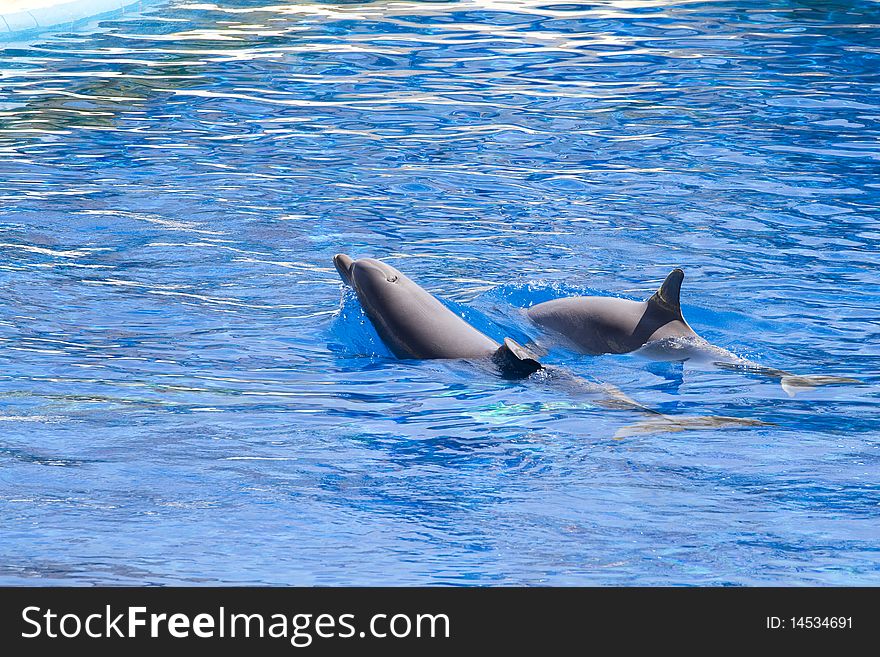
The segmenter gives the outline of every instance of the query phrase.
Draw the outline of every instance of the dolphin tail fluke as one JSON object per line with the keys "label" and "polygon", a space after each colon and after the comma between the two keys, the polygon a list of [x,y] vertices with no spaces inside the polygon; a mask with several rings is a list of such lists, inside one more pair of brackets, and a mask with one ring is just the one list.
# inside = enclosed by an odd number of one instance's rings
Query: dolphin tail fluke
{"label": "dolphin tail fluke", "polygon": [[354,262],[352,258],[345,254],[335,254],[333,258],[334,264],[341,278],[346,285],[351,285],[351,270]]}
{"label": "dolphin tail fluke", "polygon": [[831,385],[858,384],[863,382],[856,378],[828,375],[795,375],[783,370],[764,366],[748,362],[738,363],[714,362],[714,366],[724,369],[746,373],[751,373],[778,379],[783,390],[792,398],[797,394],[820,386]]}
{"label": "dolphin tail fluke", "polygon": [[862,382],[855,378],[824,375],[785,375],[780,378],[781,388],[791,397],[793,397],[800,392],[812,389],[819,386],[830,385],[856,384]]}
{"label": "dolphin tail fluke", "polygon": [[674,433],[689,430],[738,428],[760,426],[774,426],[770,423],[754,419],[723,416],[671,416],[659,414],[620,428],[614,435],[614,439],[619,440],[633,436],[663,433]]}
{"label": "dolphin tail fluke", "polygon": [[658,305],[680,317],[681,317],[680,298],[681,287],[684,277],[684,273],[682,269],[676,268],[669,273],[657,292],[648,299],[648,303],[654,303]]}
{"label": "dolphin tail fluke", "polygon": [[503,343],[491,358],[500,369],[504,378],[524,378],[543,368],[535,354],[510,338],[505,338]]}

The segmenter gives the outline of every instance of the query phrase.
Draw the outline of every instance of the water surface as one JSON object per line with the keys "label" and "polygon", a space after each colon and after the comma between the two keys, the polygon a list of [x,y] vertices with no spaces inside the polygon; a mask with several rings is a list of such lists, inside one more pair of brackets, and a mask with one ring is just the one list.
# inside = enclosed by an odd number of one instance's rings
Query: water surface
{"label": "water surface", "polygon": [[[0,576],[0,584],[570,584],[633,585],[879,584],[880,304],[880,3],[864,1],[552,2],[547,0],[347,3],[175,2],[0,47]],[[685,268],[684,313],[698,333],[739,355],[792,372],[856,376],[863,385],[820,388],[790,399],[772,379],[624,356],[588,357],[553,348],[547,361],[592,380],[612,383],[639,402],[672,415],[727,415],[761,420],[769,426],[613,437],[643,417],[537,381],[508,382],[476,364],[392,359],[331,266],[338,251],[386,259],[495,337],[538,338],[520,309],[566,293],[648,296],[673,266]]]}

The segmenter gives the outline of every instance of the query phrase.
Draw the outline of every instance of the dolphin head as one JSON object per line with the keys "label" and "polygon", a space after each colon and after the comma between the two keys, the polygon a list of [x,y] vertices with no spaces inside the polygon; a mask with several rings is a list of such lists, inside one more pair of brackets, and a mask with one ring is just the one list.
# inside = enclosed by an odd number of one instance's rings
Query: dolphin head
{"label": "dolphin head", "polygon": [[418,356],[411,346],[413,336],[425,332],[420,313],[412,311],[427,299],[437,303],[429,294],[392,266],[372,258],[354,259],[344,254],[337,254],[334,258],[334,263],[343,281],[355,291],[362,308],[373,324],[382,339],[395,355],[402,358]]}
{"label": "dolphin head", "polygon": [[366,258],[355,260],[344,254],[337,254],[334,258],[334,263],[343,281],[359,292],[363,292],[372,296],[386,294],[400,281],[408,280],[403,274],[393,267],[376,259]]}
{"label": "dolphin head", "polygon": [[403,296],[410,296],[404,290],[409,279],[393,267],[378,260],[366,258],[353,261],[350,271],[351,284],[357,292],[363,303],[363,299],[371,299],[375,303],[381,303],[383,306],[398,300]]}

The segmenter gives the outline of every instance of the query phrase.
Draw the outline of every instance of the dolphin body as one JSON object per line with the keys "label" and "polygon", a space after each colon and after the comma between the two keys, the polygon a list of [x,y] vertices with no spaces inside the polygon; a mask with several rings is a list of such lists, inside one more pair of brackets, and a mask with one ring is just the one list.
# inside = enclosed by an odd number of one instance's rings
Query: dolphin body
{"label": "dolphin body", "polygon": [[536,324],[563,336],[582,352],[594,355],[610,353],[622,354],[634,351],[649,343],[669,338],[694,338],[698,337],[684,319],[680,307],[680,290],[684,275],[682,269],[675,269],[667,277],[657,292],[646,300],[641,302],[613,297],[568,297],[537,304],[528,310],[528,316]]}
{"label": "dolphin body", "polygon": [[367,258],[355,260],[344,254],[338,254],[332,259],[343,281],[353,288],[363,309],[383,341],[399,359],[491,359],[499,368],[504,378],[523,378],[543,368],[536,356],[507,337],[501,345],[466,322],[429,293],[393,267],[378,260]]}
{"label": "dolphin body", "polygon": [[593,355],[613,353],[618,354],[633,352],[655,360],[674,360],[707,363],[721,368],[759,374],[780,380],[782,388],[791,397],[800,391],[820,385],[858,383],[858,379],[820,375],[797,375],[750,361],[712,344],[697,334],[684,319],[680,305],[680,294],[685,272],[677,268],[668,275],[657,292],[644,301],[639,301],[610,297],[572,297],[553,300],[535,305],[527,311],[528,316],[535,324],[564,338],[580,352]]}

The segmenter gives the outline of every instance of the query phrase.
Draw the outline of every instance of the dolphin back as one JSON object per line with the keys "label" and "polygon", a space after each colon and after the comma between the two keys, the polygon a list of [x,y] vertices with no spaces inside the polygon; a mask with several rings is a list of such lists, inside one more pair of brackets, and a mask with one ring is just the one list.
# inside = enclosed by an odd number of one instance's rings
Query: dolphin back
{"label": "dolphin back", "polygon": [[610,353],[630,353],[653,341],[682,337],[697,337],[683,317],[680,306],[680,293],[684,274],[681,269],[675,269],[666,278],[657,292],[643,302],[615,297],[572,297],[553,300],[536,305],[527,311],[529,318],[543,328],[548,329],[562,336],[584,353],[595,355]]}
{"label": "dolphin back", "polygon": [[480,358],[492,356],[500,345],[469,324],[432,295],[408,279],[399,283],[412,286],[392,302],[360,299],[362,304],[380,336],[399,358],[431,359]]}

